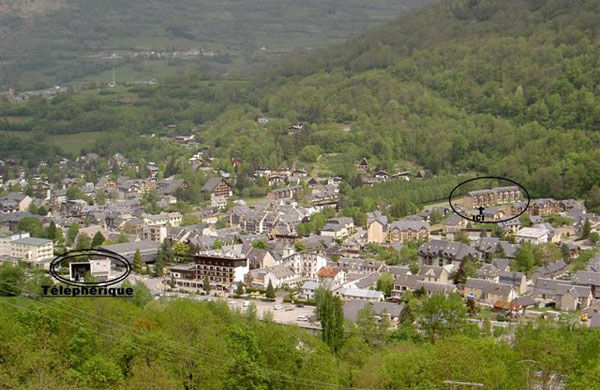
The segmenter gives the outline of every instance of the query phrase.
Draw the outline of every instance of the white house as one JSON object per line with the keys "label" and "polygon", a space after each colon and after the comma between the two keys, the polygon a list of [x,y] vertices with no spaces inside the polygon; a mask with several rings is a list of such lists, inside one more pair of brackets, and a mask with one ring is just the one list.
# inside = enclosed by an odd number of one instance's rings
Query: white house
{"label": "white house", "polygon": [[316,253],[313,252],[309,253],[294,253],[282,259],[281,264],[289,267],[303,280],[310,280],[317,281],[317,273],[319,270],[327,265],[327,258]]}
{"label": "white house", "polygon": [[256,269],[249,271],[245,278],[246,283],[254,287],[265,288],[271,283],[274,288],[280,288],[286,286],[294,287],[297,285],[300,278],[294,272],[291,268],[283,265],[275,265],[273,266]]}
{"label": "white house", "polygon": [[40,268],[49,269],[49,265],[53,257],[53,244],[52,240],[38,238],[26,237],[24,238],[20,238],[13,240],[8,243],[8,255],[14,257],[21,259],[31,265]]}
{"label": "white house", "polygon": [[518,243],[526,242],[534,244],[539,244],[543,243],[548,242],[549,238],[549,231],[545,229],[537,228],[526,227],[520,229],[515,236]]}
{"label": "white house", "polygon": [[339,295],[345,300],[361,300],[373,302],[379,302],[384,301],[385,296],[382,292],[374,290],[363,289],[357,288],[348,288],[339,290]]}

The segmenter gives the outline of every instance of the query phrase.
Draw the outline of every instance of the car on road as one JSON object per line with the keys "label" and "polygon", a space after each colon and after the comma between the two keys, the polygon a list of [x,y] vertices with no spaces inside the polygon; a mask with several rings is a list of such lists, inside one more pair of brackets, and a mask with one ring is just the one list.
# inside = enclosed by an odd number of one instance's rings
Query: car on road
{"label": "car on road", "polygon": [[304,304],[300,303],[295,305],[297,306],[295,307],[299,308],[303,308],[304,306]]}
{"label": "car on road", "polygon": [[283,306],[278,304],[279,305],[275,305],[274,308],[274,310],[281,310],[285,308]]}
{"label": "car on road", "polygon": [[295,308],[293,306],[289,306],[285,308],[285,311],[293,311]]}

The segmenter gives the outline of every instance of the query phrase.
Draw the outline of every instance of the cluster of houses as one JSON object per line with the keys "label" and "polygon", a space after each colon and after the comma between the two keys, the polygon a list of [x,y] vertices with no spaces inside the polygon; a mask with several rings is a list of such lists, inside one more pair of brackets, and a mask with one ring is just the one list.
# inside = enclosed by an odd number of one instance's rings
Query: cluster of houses
{"label": "cluster of houses", "polygon": [[[19,191],[5,192],[0,198],[0,260],[15,262],[21,260],[35,267],[46,268],[53,256],[53,240],[32,237],[19,231],[19,221],[26,217],[38,218],[45,227],[52,222],[64,231],[76,221],[79,225],[78,235],[92,237],[98,232],[116,244],[102,246],[119,253],[131,260],[139,250],[144,262],[151,265],[155,261],[162,243],[183,244],[190,249],[178,264],[169,267],[168,278],[175,288],[187,291],[203,290],[207,281],[215,291],[232,291],[241,283],[249,287],[266,288],[269,284],[276,288],[288,287],[297,289],[297,299],[312,300],[317,287],[326,287],[354,308],[361,307],[367,302],[383,309],[392,300],[399,300],[406,291],[446,294],[458,292],[482,305],[513,311],[530,307],[552,305],[562,311],[593,311],[598,306],[600,295],[600,257],[596,256],[585,269],[571,273],[570,262],[576,259],[582,250],[593,249],[595,244],[579,237],[585,222],[594,231],[599,231],[600,219],[575,200],[533,199],[526,213],[531,223],[524,227],[518,218],[498,224],[506,239],[493,237],[491,228],[472,226],[472,222],[459,216],[448,207],[429,208],[418,214],[391,221],[382,210],[368,213],[365,226],[356,226],[353,218],[340,216],[331,217],[319,231],[303,236],[298,227],[325,206],[336,208],[340,198],[338,177],[311,178],[302,170],[257,168],[253,176],[256,181],[261,178],[274,187],[263,200],[250,205],[242,200],[232,200],[233,190],[231,182],[221,175],[209,179],[202,188],[210,204],[191,213],[195,218],[191,225],[181,226],[185,216],[178,212],[146,213],[142,204],[144,195],[151,190],[158,195],[157,205],[166,211],[176,204],[179,191],[185,191],[188,185],[184,180],[176,178],[158,179],[156,164],[149,163],[146,167],[151,174],[146,180],[120,176],[113,180],[103,177],[95,183],[82,183],[80,179],[66,178],[57,186],[38,180],[27,184],[24,174],[1,184],[5,190],[17,186],[33,188],[35,195],[29,196]],[[553,243],[569,249],[564,260],[538,268],[528,275],[512,270],[510,265],[524,243],[535,244]],[[466,206],[475,207],[502,204],[503,210],[523,211],[525,206],[517,187],[502,187],[465,194]],[[388,265],[374,258],[373,245],[396,251],[416,243],[418,260],[412,264]],[[89,200],[104,192],[106,204],[89,204],[85,199],[67,199],[67,193],[75,185]],[[456,284],[456,275],[468,259],[477,264],[477,273]],[[377,289],[377,282],[384,273],[392,275],[394,284],[389,297]],[[109,166],[117,168],[127,166],[128,160],[116,153],[108,159]],[[78,158],[77,164],[84,167],[97,161],[98,155],[90,153]],[[566,224],[554,227],[545,216],[560,215]],[[45,208],[46,215],[30,213],[31,205]],[[454,240],[459,231],[469,239]]]}
{"label": "cluster of houses", "polygon": [[418,171],[414,174],[408,171],[402,171],[391,174],[384,170],[380,169],[371,173],[370,167],[367,159],[365,156],[358,165],[358,171],[363,174],[362,179],[362,186],[370,188],[377,184],[392,180],[402,180],[409,181],[413,178],[420,179],[424,178],[425,172],[421,170]]}

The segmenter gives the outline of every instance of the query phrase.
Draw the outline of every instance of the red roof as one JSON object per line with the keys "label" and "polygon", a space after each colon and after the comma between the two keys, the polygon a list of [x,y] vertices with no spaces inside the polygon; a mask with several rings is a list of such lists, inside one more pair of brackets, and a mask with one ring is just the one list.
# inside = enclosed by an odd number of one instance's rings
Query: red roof
{"label": "red roof", "polygon": [[332,278],[336,276],[340,271],[338,268],[330,267],[323,267],[317,272],[317,276],[320,277],[327,277]]}

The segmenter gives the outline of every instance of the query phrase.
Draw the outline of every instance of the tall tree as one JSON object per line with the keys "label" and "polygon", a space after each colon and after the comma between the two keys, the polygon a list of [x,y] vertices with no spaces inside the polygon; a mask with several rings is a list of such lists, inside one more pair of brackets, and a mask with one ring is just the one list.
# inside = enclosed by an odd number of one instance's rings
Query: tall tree
{"label": "tall tree", "polygon": [[321,323],[322,331],[321,333],[323,341],[335,352],[339,350],[343,343],[344,332],[343,331],[343,314],[341,301],[339,297],[333,297],[331,290],[320,288],[315,291],[316,309],[317,317]]}
{"label": "tall tree", "polygon": [[154,270],[154,275],[157,277],[162,277],[164,274],[164,258],[165,258],[164,254],[161,249],[160,249],[158,254],[153,268]]}
{"label": "tall tree", "polygon": [[50,239],[54,242],[58,241],[57,240],[57,231],[58,229],[54,221],[52,220],[49,225],[47,229],[47,235],[48,239]]}
{"label": "tall tree", "polygon": [[591,223],[589,219],[590,218],[586,218],[581,230],[581,236],[582,238],[587,239],[589,236],[591,232]]}
{"label": "tall tree", "polygon": [[139,249],[137,249],[134,255],[134,257],[132,267],[133,271],[137,273],[141,273],[143,271],[143,267],[141,254]]}
{"label": "tall tree", "polygon": [[270,279],[266,289],[266,294],[265,292],[266,297],[270,299],[274,299],[275,297],[275,290],[272,283]]}

